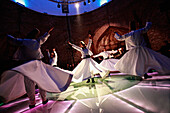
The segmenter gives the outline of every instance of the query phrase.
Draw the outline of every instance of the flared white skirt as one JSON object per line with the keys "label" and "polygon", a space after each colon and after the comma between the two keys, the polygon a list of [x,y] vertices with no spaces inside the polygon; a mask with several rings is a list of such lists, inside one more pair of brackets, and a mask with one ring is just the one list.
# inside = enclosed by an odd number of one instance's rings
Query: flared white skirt
{"label": "flared white skirt", "polygon": [[105,59],[99,64],[111,71],[119,71],[117,70],[116,70],[114,66],[118,61],[120,59]]}
{"label": "flared white skirt", "polygon": [[101,74],[99,75],[103,78],[106,77],[109,73],[110,71],[99,64],[91,58],[87,58],[85,59],[84,59],[77,65],[73,71],[73,77],[72,81],[76,82],[80,82],[89,78],[94,77],[95,74]]}
{"label": "flared white skirt", "polygon": [[115,65],[115,69],[116,69],[123,73],[126,73],[134,75],[139,75],[141,76],[148,72],[149,69],[154,69],[160,74],[169,74],[170,72],[170,58],[167,57],[146,47],[137,47],[130,50],[125,54],[124,55]]}
{"label": "flared white skirt", "polygon": [[66,90],[70,84],[73,76],[72,72],[66,71],[57,67],[55,67],[55,68],[38,60],[34,60],[14,68],[11,70],[5,71],[0,77],[0,96],[2,99],[4,103],[8,102],[17,98],[25,94],[26,93],[25,88],[24,80],[24,76],[26,76],[30,79],[34,81],[40,88],[48,92],[54,92],[58,93]]}

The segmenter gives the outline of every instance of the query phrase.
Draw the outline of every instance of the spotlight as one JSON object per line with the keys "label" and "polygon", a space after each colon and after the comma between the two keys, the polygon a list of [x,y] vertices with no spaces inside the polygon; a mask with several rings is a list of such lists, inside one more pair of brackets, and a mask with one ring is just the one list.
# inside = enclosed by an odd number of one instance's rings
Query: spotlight
{"label": "spotlight", "polygon": [[24,7],[25,7],[25,4],[23,3],[16,2],[19,6]]}
{"label": "spotlight", "polygon": [[57,7],[60,8],[60,4],[58,3]]}
{"label": "spotlight", "polygon": [[92,3],[90,2],[92,1],[88,0],[88,4]]}
{"label": "spotlight", "polygon": [[86,2],[84,0],[84,6],[86,6]]}
{"label": "spotlight", "polygon": [[79,4],[77,3],[76,2],[75,6],[78,10],[79,7]]}

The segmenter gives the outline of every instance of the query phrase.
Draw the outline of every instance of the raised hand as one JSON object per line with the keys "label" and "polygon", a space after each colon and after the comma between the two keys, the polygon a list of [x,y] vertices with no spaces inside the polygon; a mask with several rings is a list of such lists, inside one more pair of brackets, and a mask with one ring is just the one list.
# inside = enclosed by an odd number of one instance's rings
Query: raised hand
{"label": "raised hand", "polygon": [[71,46],[71,44],[68,40],[68,44],[70,44]]}
{"label": "raised hand", "polygon": [[53,26],[48,32],[48,35],[54,28]]}

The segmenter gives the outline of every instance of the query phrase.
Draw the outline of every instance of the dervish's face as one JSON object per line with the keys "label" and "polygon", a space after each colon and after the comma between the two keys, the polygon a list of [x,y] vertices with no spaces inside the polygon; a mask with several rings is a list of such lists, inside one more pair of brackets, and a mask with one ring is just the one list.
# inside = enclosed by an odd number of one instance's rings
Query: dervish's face
{"label": "dervish's face", "polygon": [[52,59],[54,57],[54,53],[51,53],[50,57],[51,56]]}
{"label": "dervish's face", "polygon": [[87,46],[85,45],[80,42],[80,46],[84,48]]}

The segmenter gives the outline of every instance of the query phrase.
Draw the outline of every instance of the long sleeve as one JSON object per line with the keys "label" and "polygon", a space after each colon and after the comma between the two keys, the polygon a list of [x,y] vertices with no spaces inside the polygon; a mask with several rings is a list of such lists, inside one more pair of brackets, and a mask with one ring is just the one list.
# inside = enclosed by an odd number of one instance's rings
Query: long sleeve
{"label": "long sleeve", "polygon": [[95,58],[96,57],[103,56],[103,52],[102,52],[98,54],[93,56]]}
{"label": "long sleeve", "polygon": [[110,51],[106,51],[110,54],[114,54],[117,53],[117,50],[114,50]]}
{"label": "long sleeve", "polygon": [[43,36],[39,37],[37,40],[40,44],[41,45],[47,40],[50,35],[49,33],[48,35],[47,31]]}
{"label": "long sleeve", "polygon": [[137,31],[141,33],[145,33],[151,28],[152,24],[151,22],[146,22],[146,23],[145,27],[138,30]]}
{"label": "long sleeve", "polygon": [[23,39],[18,38],[14,38],[14,37],[10,35],[6,36],[8,37],[8,42],[9,40],[10,44],[18,46],[22,46],[23,44]]}
{"label": "long sleeve", "polygon": [[88,48],[86,49],[90,49],[92,43],[92,39],[89,39],[89,41],[86,47]]}
{"label": "long sleeve", "polygon": [[57,61],[58,56],[56,52],[56,51],[54,51],[55,57],[56,63]]}
{"label": "long sleeve", "polygon": [[74,44],[70,43],[71,46],[75,49],[79,51],[83,50],[82,49],[81,47],[77,46]]}
{"label": "long sleeve", "polygon": [[134,31],[136,33],[146,33],[151,27],[152,23],[151,22],[147,22],[145,27],[138,30],[132,31],[124,35],[120,35],[117,33],[116,32],[114,36],[117,40],[122,41],[123,41],[127,38],[134,35]]}
{"label": "long sleeve", "polygon": [[127,37],[131,36],[131,32],[124,35],[120,35],[116,32],[114,36],[117,40],[122,41],[124,41]]}
{"label": "long sleeve", "polygon": [[57,51],[54,51],[55,57],[54,56],[54,61],[56,64],[57,65],[58,56],[56,52]]}

